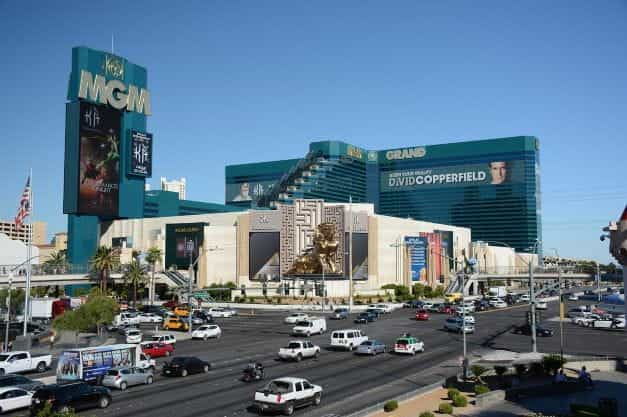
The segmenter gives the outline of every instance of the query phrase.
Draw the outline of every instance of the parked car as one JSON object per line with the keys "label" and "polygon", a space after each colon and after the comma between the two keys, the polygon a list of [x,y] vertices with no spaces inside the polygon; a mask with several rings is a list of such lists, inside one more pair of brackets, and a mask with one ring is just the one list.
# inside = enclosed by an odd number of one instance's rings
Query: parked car
{"label": "parked car", "polygon": [[284,377],[272,381],[262,389],[256,391],[254,395],[254,406],[262,412],[280,412],[286,415],[293,415],[295,408],[305,407],[310,404],[316,406],[320,404],[322,393],[322,387],[312,384],[303,378]]}
{"label": "parked car", "polygon": [[423,301],[419,300],[411,300],[405,303],[404,303],[403,307],[406,308],[419,309],[423,308]]}
{"label": "parked car", "polygon": [[33,393],[21,388],[13,387],[4,387],[0,389],[0,413],[3,413],[18,409],[30,407]]}
{"label": "parked car", "polygon": [[167,357],[173,354],[174,350],[173,344],[169,344],[158,342],[144,342],[140,344],[142,351],[146,356],[148,358]]}
{"label": "parked car", "polygon": [[300,321],[306,320],[309,316],[307,313],[301,312],[295,312],[288,315],[288,316],[284,318],[284,323],[289,324],[294,324]]}
{"label": "parked car", "polygon": [[339,320],[348,319],[349,315],[349,312],[347,308],[336,308],[330,318],[332,319]]}
{"label": "parked car", "polygon": [[417,338],[407,335],[396,339],[394,346],[394,352],[414,355],[418,352],[424,352],[424,342],[417,339]]}
{"label": "parked car", "polygon": [[448,331],[456,332],[460,333],[464,332],[465,333],[474,333],[475,327],[467,321],[464,323],[460,317],[451,317],[446,320],[444,325],[444,329]]}
{"label": "parked car", "polygon": [[307,319],[296,323],[292,330],[292,334],[296,336],[303,335],[308,337],[314,334],[322,334],[327,330],[326,320],[323,318],[317,318],[311,317]]}
{"label": "parked car", "polygon": [[[527,335],[531,335],[531,324],[525,324],[524,325],[515,327],[513,332],[516,334]],[[553,335],[553,331],[549,329],[536,325],[536,335],[542,337],[548,337]]]}
{"label": "parked car", "polygon": [[186,331],[190,328],[189,327],[187,320],[182,319],[179,317],[170,317],[163,323],[163,328],[167,330],[177,330]]}
{"label": "parked car", "polygon": [[4,388],[7,387],[15,387],[29,391],[34,391],[39,388],[45,385],[40,381],[31,379],[21,375],[9,374],[0,376],[0,387]]}
{"label": "parked car", "polygon": [[415,319],[419,321],[425,321],[429,320],[430,317],[428,312],[426,311],[428,310],[421,309],[423,310],[418,310],[415,315]]}
{"label": "parked car", "polygon": [[102,385],[108,387],[122,390],[126,390],[128,386],[148,384],[149,385],[153,383],[154,378],[152,372],[136,367],[121,367],[119,368],[112,368],[108,370],[102,381]]}
{"label": "parked car", "polygon": [[141,343],[143,335],[141,331],[137,330],[132,330],[126,333],[126,343],[131,344],[136,344]]}
{"label": "parked car", "polygon": [[207,340],[210,338],[220,338],[222,333],[220,327],[214,324],[209,325],[203,325],[198,328],[192,332],[192,339],[200,339]]}
{"label": "parked car", "polygon": [[14,351],[0,354],[0,375],[33,371],[40,373],[44,372],[50,367],[52,360],[52,355],[42,355],[32,356],[28,351]]}
{"label": "parked car", "polygon": [[373,322],[377,320],[377,316],[375,313],[371,312],[361,312],[354,320],[355,323],[366,323]]}
{"label": "parked car", "polygon": [[46,404],[51,404],[52,412],[60,412],[72,409],[78,411],[91,408],[106,408],[111,404],[112,400],[111,394],[109,389],[105,387],[90,384],[81,381],[69,383],[48,385],[34,392],[30,408],[31,416],[35,416],[44,408]]}
{"label": "parked car", "polygon": [[174,345],[176,342],[176,338],[174,335],[168,334],[163,334],[159,335],[153,335],[151,339],[154,343],[155,342]]}
{"label": "parked car", "polygon": [[363,342],[359,345],[355,351],[355,354],[371,355],[374,356],[380,353],[386,353],[387,349],[386,345],[382,342],[378,340],[368,340]]}
{"label": "parked car", "polygon": [[144,312],[146,313],[140,313],[138,316],[140,324],[141,323],[161,323],[163,322],[163,318],[161,316],[154,313],[148,312]]}
{"label": "parked car", "polygon": [[331,348],[340,348],[345,349],[351,351],[362,343],[368,340],[368,337],[362,333],[360,329],[347,329],[343,330],[337,330],[332,332],[331,337]]}
{"label": "parked car", "polygon": [[303,358],[316,357],[320,354],[320,347],[307,340],[295,340],[289,342],[286,346],[279,349],[278,356],[280,359],[287,360],[294,360],[298,362],[302,360]]}
{"label": "parked car", "polygon": [[593,321],[591,327],[598,328],[605,328],[614,329],[625,328],[625,317],[619,318],[613,318],[609,317],[605,319],[595,320]]}
{"label": "parked car", "polygon": [[166,376],[180,376],[185,377],[190,374],[199,373],[208,373],[211,366],[208,362],[195,357],[175,357],[170,361],[164,363],[162,374]]}

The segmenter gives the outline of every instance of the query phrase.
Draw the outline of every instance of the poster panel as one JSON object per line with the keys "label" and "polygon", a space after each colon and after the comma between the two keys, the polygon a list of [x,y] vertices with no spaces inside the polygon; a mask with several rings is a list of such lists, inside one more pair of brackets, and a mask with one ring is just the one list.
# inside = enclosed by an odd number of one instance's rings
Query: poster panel
{"label": "poster panel", "polygon": [[412,281],[427,281],[427,265],[428,267],[427,253],[428,241],[426,237],[420,236],[419,237],[413,236],[405,236],[405,245],[409,249],[411,277]]}
{"label": "poster panel", "polygon": [[189,267],[190,261],[193,262],[197,259],[199,253],[199,249],[203,244],[205,223],[182,223],[178,224],[166,224],[166,250],[165,254],[166,264],[168,268],[172,266],[183,269]]}
{"label": "poster panel", "polygon": [[249,234],[249,279],[257,281],[271,281],[280,279],[280,232],[253,232]]}
{"label": "poster panel", "polygon": [[270,181],[244,182],[238,183],[232,183],[226,184],[226,203],[234,202],[257,201],[266,192],[272,189],[272,188],[276,182],[274,179]]}
{"label": "poster panel", "polygon": [[131,154],[129,169],[129,175],[144,177],[148,178],[152,176],[152,148],[153,138],[152,134],[133,130],[131,130],[131,148],[130,146]]}

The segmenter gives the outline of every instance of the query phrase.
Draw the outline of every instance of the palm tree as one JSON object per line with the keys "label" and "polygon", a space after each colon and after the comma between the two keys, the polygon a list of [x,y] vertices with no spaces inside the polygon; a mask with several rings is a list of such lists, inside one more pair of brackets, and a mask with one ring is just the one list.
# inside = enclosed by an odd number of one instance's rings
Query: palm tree
{"label": "palm tree", "polygon": [[155,280],[155,274],[156,264],[161,262],[162,251],[158,247],[152,246],[154,247],[149,248],[146,257],[146,262],[150,264],[152,273],[149,292],[150,292],[150,304],[152,305],[154,302]]}
{"label": "palm tree", "polygon": [[119,263],[118,253],[116,249],[104,246],[100,246],[97,250],[96,254],[92,257],[91,262],[92,266],[99,274],[101,294],[106,295],[107,287],[107,283],[110,271],[116,267]]}
{"label": "palm tree", "polygon": [[66,258],[65,251],[55,251],[50,254],[48,259],[44,262],[45,268],[51,268],[56,273],[57,270],[62,269],[67,266],[67,262]]}
{"label": "palm tree", "polygon": [[145,267],[140,264],[138,260],[133,260],[128,266],[127,271],[124,276],[125,283],[129,284],[133,286],[133,307],[137,306],[136,305],[137,295],[137,287],[140,285],[145,285],[147,277],[146,271]]}

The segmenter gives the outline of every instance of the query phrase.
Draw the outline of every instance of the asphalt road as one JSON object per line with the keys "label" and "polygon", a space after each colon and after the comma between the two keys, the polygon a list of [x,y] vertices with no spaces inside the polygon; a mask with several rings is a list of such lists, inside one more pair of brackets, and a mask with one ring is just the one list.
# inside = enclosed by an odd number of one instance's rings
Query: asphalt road
{"label": "asphalt road", "polygon": [[[413,321],[413,310],[404,309],[385,316],[376,322],[365,325],[354,325],[351,320],[340,321],[326,320],[329,328],[326,334],[311,337],[312,341],[323,349],[318,359],[304,360],[300,363],[276,361],[276,352],[292,338],[289,333],[292,326],[283,324],[282,320],[287,313],[259,312],[253,317],[245,316],[216,320],[223,332],[221,339],[205,341],[178,341],[176,349],[176,356],[193,355],[212,362],[212,370],[207,374],[189,376],[185,378],[167,378],[157,374],[154,385],[133,387],[124,392],[113,391],[113,404],[106,410],[95,409],[80,413],[87,416],[183,417],[218,416],[245,416],[258,415],[250,408],[255,389],[264,385],[264,381],[247,384],[239,380],[242,369],[249,360],[261,361],[266,368],[266,383],[269,379],[285,376],[303,377],[324,388],[322,405],[296,411],[298,415],[313,416],[345,415],[394,396],[432,383],[459,370],[462,353],[462,335],[445,332],[442,328],[446,315],[433,314],[428,322]],[[467,336],[468,352],[486,347],[500,348],[518,351],[530,351],[531,337],[511,334],[511,325],[524,323],[527,306],[518,306],[476,314],[476,333]],[[426,351],[413,357],[387,353],[373,357],[362,357],[346,352],[328,350],[331,330],[356,327],[364,330],[369,337],[379,339],[390,345],[401,334],[407,332],[425,341]],[[609,332],[579,327],[565,322],[565,353],[616,354],[626,345],[627,340],[624,332]],[[557,302],[552,302],[543,316],[547,320],[542,323],[556,332],[553,337],[538,339],[539,350],[543,352],[559,352],[559,322],[549,320],[557,315]],[[158,369],[164,360],[158,359]],[[24,411],[13,415],[26,415]]]}

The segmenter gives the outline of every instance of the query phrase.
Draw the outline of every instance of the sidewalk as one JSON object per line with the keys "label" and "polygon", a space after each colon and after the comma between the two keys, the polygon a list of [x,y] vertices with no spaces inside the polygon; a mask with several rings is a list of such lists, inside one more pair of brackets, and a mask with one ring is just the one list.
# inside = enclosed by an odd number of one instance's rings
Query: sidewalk
{"label": "sidewalk", "polygon": [[[442,414],[437,412],[439,404],[445,402],[450,404],[451,402],[447,397],[447,389],[441,387],[399,403],[399,407],[394,412],[386,412],[382,410],[368,415],[367,417],[418,417],[421,413],[426,411],[431,412],[435,415],[440,416],[451,416],[448,414]],[[457,416],[461,413],[465,413],[471,410],[474,406],[470,405],[473,396],[465,395],[469,403],[468,407],[454,408],[453,415]]]}

